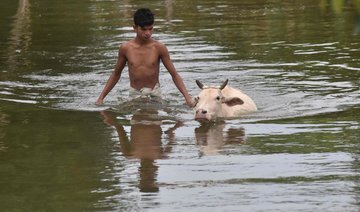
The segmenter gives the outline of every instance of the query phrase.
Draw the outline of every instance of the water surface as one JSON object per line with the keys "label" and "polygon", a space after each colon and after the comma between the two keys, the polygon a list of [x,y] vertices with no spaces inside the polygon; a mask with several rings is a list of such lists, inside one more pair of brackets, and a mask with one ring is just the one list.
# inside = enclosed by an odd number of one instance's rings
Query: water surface
{"label": "water surface", "polygon": [[[186,210],[207,211],[306,211],[323,210],[359,211],[359,109],[360,98],[359,85],[360,17],[360,1],[299,1],[291,2],[259,0],[255,1],[220,0],[180,1],[107,1],[103,0],[77,1],[22,0],[16,1],[5,0],[0,3],[0,198],[3,210],[8,211],[182,211]],[[162,66],[160,76],[163,99],[134,101],[128,99],[129,81],[126,68],[119,83],[107,97],[105,106],[93,105],[115,65],[118,45],[134,37],[132,29],[132,15],[134,10],[143,6],[151,7],[157,16],[154,37],[167,45],[174,63],[191,95],[195,96],[200,91],[194,82],[196,78],[207,84],[219,84],[227,78],[230,85],[241,89],[254,99],[260,109],[257,113],[215,124],[201,125],[193,119],[193,111],[185,106],[183,98],[174,85],[166,69]]]}

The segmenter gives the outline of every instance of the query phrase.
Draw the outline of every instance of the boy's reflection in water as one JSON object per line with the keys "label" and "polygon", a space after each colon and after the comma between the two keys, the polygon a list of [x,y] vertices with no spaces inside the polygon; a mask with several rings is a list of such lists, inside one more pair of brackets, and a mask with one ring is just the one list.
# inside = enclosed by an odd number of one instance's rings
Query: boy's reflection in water
{"label": "boy's reflection in water", "polygon": [[130,137],[128,137],[123,125],[116,120],[116,112],[106,111],[101,112],[104,118],[105,123],[116,128],[119,138],[121,150],[125,157],[132,158],[136,158],[140,159],[139,176],[140,177],[139,186],[140,191],[145,192],[158,192],[159,188],[156,182],[158,167],[155,163],[156,158],[157,159],[165,158],[171,150],[171,146],[174,140],[174,132],[178,127],[182,126],[182,122],[178,121],[174,126],[165,131],[169,140],[164,146],[162,143],[162,136],[163,132],[161,126],[162,122],[161,119],[157,118],[157,110],[152,110],[142,109],[135,113],[130,121],[131,125],[130,133]]}

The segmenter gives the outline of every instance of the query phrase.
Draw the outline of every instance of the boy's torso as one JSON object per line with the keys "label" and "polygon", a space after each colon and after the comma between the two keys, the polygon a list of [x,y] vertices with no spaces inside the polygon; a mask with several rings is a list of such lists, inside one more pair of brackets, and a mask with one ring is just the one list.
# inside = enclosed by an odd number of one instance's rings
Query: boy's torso
{"label": "boy's torso", "polygon": [[132,87],[138,90],[145,87],[149,88],[153,88],[159,81],[159,75],[160,55],[157,46],[157,42],[153,41],[148,44],[144,45],[140,45],[130,40],[126,45],[126,54],[125,54],[127,61],[129,73],[131,87]]}

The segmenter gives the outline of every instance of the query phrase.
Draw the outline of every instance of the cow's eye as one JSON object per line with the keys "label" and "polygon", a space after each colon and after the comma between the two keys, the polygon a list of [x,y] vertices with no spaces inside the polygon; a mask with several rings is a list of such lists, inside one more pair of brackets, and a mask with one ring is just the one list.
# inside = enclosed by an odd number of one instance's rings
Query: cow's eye
{"label": "cow's eye", "polygon": [[220,96],[217,96],[216,99],[218,102],[220,100]]}

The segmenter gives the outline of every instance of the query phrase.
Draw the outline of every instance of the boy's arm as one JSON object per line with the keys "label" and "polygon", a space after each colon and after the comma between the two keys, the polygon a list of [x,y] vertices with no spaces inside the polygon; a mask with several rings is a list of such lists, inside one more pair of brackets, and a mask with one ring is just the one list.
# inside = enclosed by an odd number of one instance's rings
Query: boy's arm
{"label": "boy's arm", "polygon": [[115,68],[113,72],[109,78],[104,88],[101,93],[96,102],[97,105],[103,104],[104,99],[106,96],[113,88],[119,80],[121,76],[122,71],[126,64],[126,59],[124,51],[125,51],[124,47],[122,46],[120,46],[118,54],[118,57],[117,62]]}
{"label": "boy's arm", "polygon": [[160,57],[165,67],[171,75],[174,82],[179,91],[181,92],[185,99],[187,105],[191,107],[195,107],[195,103],[192,98],[189,94],[185,86],[181,77],[177,72],[170,58],[169,52],[168,51],[165,45],[161,44],[159,48],[160,48]]}

